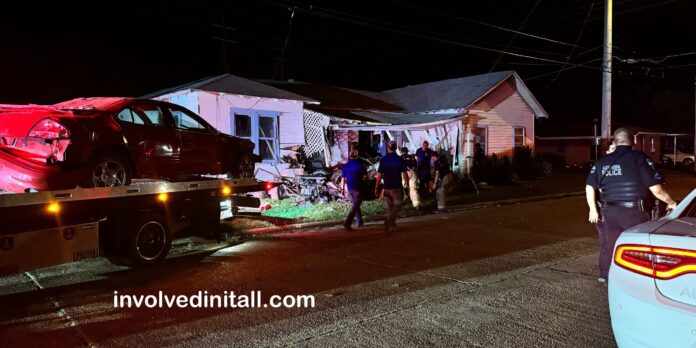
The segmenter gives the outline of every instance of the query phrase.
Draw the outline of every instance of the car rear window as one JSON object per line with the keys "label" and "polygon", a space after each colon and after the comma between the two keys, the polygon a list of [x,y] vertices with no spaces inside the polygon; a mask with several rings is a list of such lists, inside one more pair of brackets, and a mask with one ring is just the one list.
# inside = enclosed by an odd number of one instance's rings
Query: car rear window
{"label": "car rear window", "polygon": [[165,126],[163,113],[159,107],[155,105],[138,105],[134,107],[143,113],[148,119],[152,125],[159,126]]}
{"label": "car rear window", "polygon": [[118,119],[122,121],[136,124],[140,125],[144,125],[145,123],[143,119],[136,113],[132,110],[128,108],[123,110],[118,114]]}

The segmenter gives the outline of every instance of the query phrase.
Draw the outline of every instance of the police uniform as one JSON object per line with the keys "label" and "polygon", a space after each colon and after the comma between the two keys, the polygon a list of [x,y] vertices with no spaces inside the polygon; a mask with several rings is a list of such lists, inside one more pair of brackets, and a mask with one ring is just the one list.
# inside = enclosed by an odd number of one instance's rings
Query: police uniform
{"label": "police uniform", "polygon": [[663,183],[663,178],[654,168],[653,162],[641,151],[634,150],[629,146],[617,146],[615,151],[597,161],[592,167],[585,184],[599,190],[600,221],[596,224],[600,237],[599,276],[606,280],[616,240],[625,229],[650,220],[650,209],[648,205],[652,196],[649,187]]}

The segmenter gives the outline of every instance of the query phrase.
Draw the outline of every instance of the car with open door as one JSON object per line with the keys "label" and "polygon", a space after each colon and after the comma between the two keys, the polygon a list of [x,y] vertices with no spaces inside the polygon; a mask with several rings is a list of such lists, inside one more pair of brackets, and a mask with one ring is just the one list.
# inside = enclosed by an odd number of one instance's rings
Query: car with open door
{"label": "car with open door", "polygon": [[226,175],[231,178],[253,178],[254,164],[261,159],[253,153],[254,145],[251,141],[221,133],[196,114],[185,108],[171,103],[145,99],[108,97],[104,98],[80,98],[48,106],[26,105],[0,105],[0,189],[15,192],[56,190],[83,187],[112,187],[129,185],[132,180],[142,178],[171,181],[189,180],[202,175]]}

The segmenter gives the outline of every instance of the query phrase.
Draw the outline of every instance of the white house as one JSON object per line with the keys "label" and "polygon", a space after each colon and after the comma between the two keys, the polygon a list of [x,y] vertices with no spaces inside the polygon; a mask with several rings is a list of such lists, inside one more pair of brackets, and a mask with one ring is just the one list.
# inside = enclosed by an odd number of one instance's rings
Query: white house
{"label": "white house", "polygon": [[281,158],[305,143],[305,135],[303,123],[303,110],[306,103],[314,104],[319,103],[309,98],[261,83],[229,74],[223,74],[183,85],[155,92],[142,97],[166,101],[183,106],[197,113],[221,132],[251,140],[256,144],[255,152],[262,157],[262,163],[257,164],[257,178],[264,180],[271,179],[272,174],[291,175],[293,171]]}

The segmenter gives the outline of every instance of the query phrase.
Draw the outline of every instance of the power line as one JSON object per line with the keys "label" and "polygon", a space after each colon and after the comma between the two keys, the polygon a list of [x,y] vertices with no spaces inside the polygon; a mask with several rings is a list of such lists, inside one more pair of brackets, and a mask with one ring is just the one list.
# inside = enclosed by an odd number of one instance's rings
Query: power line
{"label": "power line", "polygon": [[[528,78],[523,79],[526,81],[535,80],[535,79],[554,74],[579,67],[580,66],[586,66],[586,64],[592,63],[603,59],[601,58],[597,58],[572,66],[563,68],[556,71],[551,72],[538,75]],[[596,70],[604,71],[603,70],[602,68],[596,68]]]}
{"label": "power line", "polygon": [[[644,6],[613,13],[614,18],[615,17],[626,14],[647,9],[656,7],[675,2],[676,0],[668,0]],[[551,28],[546,28],[541,32],[549,32],[568,27],[573,26],[581,22],[571,22],[573,23],[568,23],[558,26]],[[600,16],[593,17],[588,20],[588,22],[592,22],[604,19],[603,15],[598,15]],[[557,20],[553,20],[546,22],[549,23],[554,22]],[[628,0],[620,3],[630,2]],[[534,26],[534,23],[529,25]]]}
{"label": "power line", "polygon": [[629,64],[633,64],[643,62],[658,64],[662,63],[668,59],[692,55],[696,55],[696,50],[691,52],[681,53],[677,54],[673,54],[662,57],[646,58],[639,59],[633,58],[627,58],[625,59],[616,57],[620,61]]}
{"label": "power line", "polygon": [[[391,2],[396,3],[403,6],[412,8],[420,11],[424,11],[449,18],[473,23],[503,31],[509,32],[524,36],[558,44],[562,45],[571,46],[577,46],[569,43],[540,36],[523,32],[519,30],[515,30],[484,22],[479,20],[476,20],[459,16],[444,12],[434,10],[411,4],[404,3],[400,1],[394,0],[388,0]],[[586,47],[579,46],[577,47],[581,48],[586,49]]]}
{"label": "power line", "polygon": [[[507,51],[509,47],[514,41],[519,34],[519,31],[524,28],[525,25],[534,12],[541,2],[541,0],[536,0],[536,1],[530,10],[529,10],[527,15],[519,26],[517,31],[513,35],[508,42],[504,50]],[[504,54],[500,54],[489,70],[489,72],[493,72],[497,66],[503,58]]]}
{"label": "power line", "polygon": [[[393,33],[405,35],[435,42],[496,53],[519,57],[528,59],[556,63],[561,64],[565,64],[565,62],[553,59],[539,57],[496,49],[488,47],[480,46],[426,34],[413,32],[397,28],[374,23],[374,21],[357,16],[329,9],[323,9],[313,6],[309,8],[297,7],[299,11],[329,19],[331,19]],[[288,7],[286,5],[267,0],[258,0],[261,2],[275,6]],[[575,67],[582,67],[594,70],[600,70],[595,67],[572,63],[567,63]],[[353,18],[359,18],[358,20]]]}
{"label": "power line", "polygon": [[[570,52],[566,59],[566,63],[569,62],[574,53],[577,46],[581,38],[585,28],[588,20],[594,8],[595,0],[592,0],[584,21],[582,26],[575,41],[575,46],[572,47]],[[553,84],[563,71],[559,70],[550,82],[546,86],[547,89],[552,83]],[[568,65],[564,64],[563,67],[564,68]]]}

